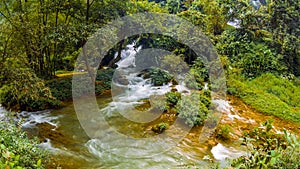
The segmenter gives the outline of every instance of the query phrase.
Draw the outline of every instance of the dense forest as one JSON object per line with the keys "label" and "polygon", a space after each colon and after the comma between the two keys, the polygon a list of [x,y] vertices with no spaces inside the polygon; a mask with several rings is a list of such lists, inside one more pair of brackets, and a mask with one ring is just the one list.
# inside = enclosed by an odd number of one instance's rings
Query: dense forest
{"label": "dense forest", "polygon": [[[164,59],[157,61],[163,65],[175,64],[177,55],[186,62],[193,80],[188,78],[184,81],[187,87],[192,91],[190,95],[185,96],[177,90],[166,93],[166,103],[162,103],[158,98],[152,105],[166,114],[176,111],[180,112],[176,116],[184,121],[187,126],[195,127],[208,125],[204,121],[210,117],[210,108],[214,106],[211,97],[211,91],[215,87],[209,82],[210,78],[205,63],[198,59],[195,52],[186,45],[169,36],[147,33],[124,38],[107,51],[100,63],[96,67],[94,62],[86,58],[85,44],[101,28],[119,18],[130,16],[141,13],[161,13],[173,15],[189,22],[202,32],[214,47],[226,76],[226,94],[237,98],[254,110],[266,116],[271,116],[292,124],[300,129],[300,1],[295,0],[139,0],[5,0],[0,0],[0,103],[8,112],[9,117],[3,118],[0,114],[0,168],[54,168],[51,162],[51,153],[39,148],[32,153],[32,148],[39,144],[39,140],[29,139],[20,127],[22,122],[15,119],[23,111],[33,112],[49,109],[61,109],[72,102],[72,76],[89,75],[95,85],[95,93],[100,97],[110,91],[113,77],[120,76],[115,73],[118,66],[117,62],[121,60],[121,52],[134,43],[134,48],[141,46],[145,48],[159,48],[171,52]],[[263,128],[248,129],[241,137],[242,142],[250,150],[248,156],[242,156],[230,161],[230,168],[298,168],[300,164],[300,133],[291,134],[284,130],[284,134],[279,135],[272,130],[272,120],[262,123]],[[157,68],[150,68],[139,75],[150,78],[153,86],[162,86],[167,83],[178,84],[171,73]],[[233,129],[228,125],[220,125],[214,132],[217,139],[225,141],[231,140],[229,134]],[[158,135],[168,129],[171,124],[163,121],[151,128]],[[85,60],[78,66],[78,56],[82,54]],[[216,168],[220,167],[218,163],[213,163],[211,167]],[[80,71],[73,71],[75,67],[82,67]],[[78,95],[83,96],[85,91],[79,91]],[[120,83],[126,83],[123,79],[119,78]],[[200,94],[200,100],[196,99]],[[97,72],[94,76],[92,71]]]}

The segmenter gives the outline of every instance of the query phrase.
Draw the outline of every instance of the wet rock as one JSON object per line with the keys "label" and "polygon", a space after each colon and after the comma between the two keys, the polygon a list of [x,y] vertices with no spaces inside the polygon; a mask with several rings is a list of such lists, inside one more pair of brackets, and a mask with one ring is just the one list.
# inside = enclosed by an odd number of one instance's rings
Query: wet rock
{"label": "wet rock", "polygon": [[156,133],[159,134],[163,133],[169,126],[169,124],[165,122],[160,122],[160,123],[155,125],[151,127],[151,130]]}
{"label": "wet rock", "polygon": [[171,92],[177,92],[178,90],[174,87],[172,87],[171,90]]}
{"label": "wet rock", "polygon": [[151,76],[149,72],[148,71],[150,70],[147,69],[142,71],[136,76],[139,77],[144,77],[142,78],[147,79],[151,78]]}
{"label": "wet rock", "polygon": [[140,111],[145,111],[150,109],[151,107],[150,101],[147,99],[142,100],[138,101],[143,103],[142,104],[135,106],[135,110],[136,109]]}
{"label": "wet rock", "polygon": [[127,79],[125,78],[127,77],[123,77],[116,79],[117,83],[118,83],[122,85],[128,85],[129,83]]}
{"label": "wet rock", "polygon": [[172,85],[178,85],[178,83],[175,78],[172,78],[171,81]]}
{"label": "wet rock", "polygon": [[46,141],[44,140],[50,139],[53,144],[54,145],[58,143],[67,145],[72,144],[73,144],[73,141],[67,138],[70,138],[66,136],[55,127],[57,126],[54,126],[47,122],[42,122],[44,123],[40,123],[36,124],[36,126],[38,129],[38,136],[41,141]]}

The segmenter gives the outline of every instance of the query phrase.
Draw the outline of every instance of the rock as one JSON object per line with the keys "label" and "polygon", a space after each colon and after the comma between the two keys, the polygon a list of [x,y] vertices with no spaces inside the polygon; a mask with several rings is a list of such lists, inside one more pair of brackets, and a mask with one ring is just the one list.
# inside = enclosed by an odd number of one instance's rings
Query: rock
{"label": "rock", "polygon": [[51,140],[53,144],[58,143],[67,144],[65,145],[72,144],[73,141],[69,139],[66,136],[56,129],[56,126],[54,126],[47,122],[42,122],[44,123],[40,123],[36,124],[36,126],[38,129],[38,136],[41,141],[45,141],[45,140],[49,139]]}
{"label": "rock", "polygon": [[119,84],[124,85],[128,85],[129,84],[128,80],[124,77],[120,77],[122,78],[119,78],[116,80]]}
{"label": "rock", "polygon": [[173,85],[178,85],[178,83],[175,78],[172,78],[171,81]]}
{"label": "rock", "polygon": [[177,92],[178,90],[176,88],[172,87],[171,92]]}
{"label": "rock", "polygon": [[158,124],[152,127],[151,130],[156,133],[159,134],[163,133],[167,128],[168,126],[169,125],[165,123],[161,123],[159,124]]}

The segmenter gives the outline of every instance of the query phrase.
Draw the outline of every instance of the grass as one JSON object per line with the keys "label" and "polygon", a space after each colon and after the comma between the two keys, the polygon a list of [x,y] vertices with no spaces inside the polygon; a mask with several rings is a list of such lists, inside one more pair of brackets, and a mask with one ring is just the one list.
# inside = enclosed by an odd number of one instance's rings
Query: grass
{"label": "grass", "polygon": [[228,93],[235,95],[241,98],[244,102],[260,112],[269,115],[273,115],[285,120],[300,123],[300,87],[295,85],[290,81],[286,79],[280,78],[270,74],[265,74],[252,80],[244,80],[240,78],[229,76],[227,84],[228,86]]}

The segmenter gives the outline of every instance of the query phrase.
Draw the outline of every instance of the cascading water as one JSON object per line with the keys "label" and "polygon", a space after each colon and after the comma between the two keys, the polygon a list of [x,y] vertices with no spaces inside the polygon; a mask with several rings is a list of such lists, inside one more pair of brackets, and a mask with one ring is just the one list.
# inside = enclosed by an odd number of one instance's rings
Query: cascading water
{"label": "cascading water", "polygon": [[[174,168],[179,167],[182,165],[195,164],[199,161],[193,158],[195,152],[183,153],[182,151],[182,147],[178,146],[171,151],[164,151],[172,145],[172,138],[160,139],[160,142],[149,141],[141,139],[141,137],[154,137],[154,133],[150,130],[146,128],[145,122],[151,122],[152,119],[158,118],[160,114],[154,114],[148,110],[141,112],[134,107],[145,103],[140,100],[148,99],[154,95],[163,95],[171,90],[171,84],[166,84],[162,86],[153,86],[150,79],[144,79],[135,68],[135,59],[136,53],[142,48],[134,49],[133,45],[128,45],[126,50],[122,51],[121,59],[117,64],[117,77],[113,79],[112,89],[113,101],[111,102],[105,107],[101,109],[101,113],[105,114],[106,119],[113,125],[117,125],[117,130],[123,134],[137,140],[129,141],[116,134],[111,134],[104,136],[109,131],[104,128],[102,131],[104,135],[99,139],[92,139],[86,143],[89,151],[100,158],[103,166],[117,168],[167,168],[169,167]],[[189,91],[181,82],[180,85],[174,86],[181,91]],[[115,148],[121,154],[113,153],[115,151],[111,149],[112,153],[108,151],[107,147]],[[172,133],[173,137],[179,137],[181,132],[177,130],[178,134]],[[122,120],[124,117],[131,120]]]}
{"label": "cascading water", "polygon": [[[141,137],[154,137],[153,132],[143,124],[149,122],[153,119],[159,118],[159,114],[154,114],[149,111],[145,111],[141,112],[134,107],[144,104],[141,100],[148,99],[156,95],[163,95],[175,88],[180,92],[190,93],[189,89],[185,86],[184,81],[179,81],[178,85],[172,86],[171,83],[160,86],[153,86],[150,79],[145,79],[141,76],[136,68],[135,55],[141,50],[141,46],[135,49],[133,44],[127,46],[127,50],[122,50],[121,60],[117,63],[118,67],[115,74],[116,74],[112,81],[112,89],[113,101],[100,110],[111,125],[116,126],[108,129],[104,128],[97,132],[99,139],[95,138],[88,141],[86,145],[89,151],[101,160],[101,167],[126,168],[181,168],[184,166],[196,166],[202,163],[201,166],[204,167],[206,162],[202,161],[203,156],[211,153],[207,145],[194,142],[186,138],[172,146],[172,138],[161,139],[159,143],[148,141],[140,141]],[[182,130],[169,130],[165,131],[166,135],[174,137],[181,137]],[[113,133],[113,129],[128,137],[125,139],[119,135]],[[216,157],[222,156],[222,150],[212,154]],[[221,103],[220,111],[228,111],[227,109],[223,110]],[[168,151],[164,150],[170,148],[171,145],[172,149]],[[224,153],[228,153],[231,149],[226,150]],[[132,140],[128,141],[127,140],[132,137]],[[208,88],[206,83],[205,88]],[[124,120],[124,118],[131,120]]]}
{"label": "cascading water", "polygon": [[[64,163],[65,168],[175,168],[200,167],[204,168],[209,162],[202,159],[206,154],[219,160],[220,156],[232,152],[237,153],[234,149],[218,145],[217,146],[199,143],[197,132],[182,137],[184,124],[167,130],[161,135],[166,137],[159,137],[149,128],[149,124],[143,124],[150,123],[150,126],[156,124],[151,122],[152,119],[159,118],[160,114],[151,112],[146,109],[141,111],[135,107],[145,105],[145,100],[149,99],[151,104],[151,96],[162,95],[174,89],[185,94],[190,93],[190,90],[185,86],[184,81],[178,81],[178,85],[166,84],[159,86],[154,86],[150,79],[144,78],[140,74],[141,69],[137,69],[136,55],[141,49],[141,47],[135,48],[135,44],[129,44],[126,49],[122,51],[121,60],[117,63],[118,67],[112,81],[112,97],[106,98],[97,98],[100,111],[110,125],[111,128],[101,127],[102,123],[96,118],[91,118],[91,126],[95,122],[101,130],[97,130],[96,134],[100,137],[89,138],[79,124],[73,105],[67,106],[59,110],[34,112],[21,112],[20,117],[25,118],[25,122],[22,127],[28,128],[43,123],[48,123],[53,126],[50,132],[55,131],[53,134],[58,137],[47,138],[40,146],[50,150],[59,159]],[[227,112],[231,109],[226,101],[220,100],[216,100],[220,110]],[[183,139],[179,142],[171,142],[177,138]],[[154,138],[151,140],[142,141],[142,138]],[[200,127],[194,129],[194,131],[202,131]],[[123,135],[112,134],[117,131]],[[0,106],[0,117],[2,108]],[[212,151],[211,147],[214,147]]]}
{"label": "cascading water", "polygon": [[5,113],[4,115],[5,112],[5,109],[3,108],[1,104],[0,105],[0,122],[2,118],[3,119],[5,117]]}

